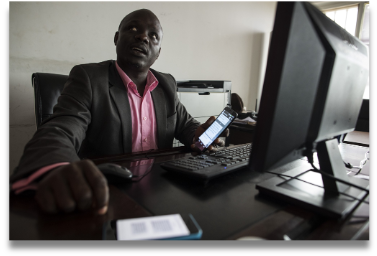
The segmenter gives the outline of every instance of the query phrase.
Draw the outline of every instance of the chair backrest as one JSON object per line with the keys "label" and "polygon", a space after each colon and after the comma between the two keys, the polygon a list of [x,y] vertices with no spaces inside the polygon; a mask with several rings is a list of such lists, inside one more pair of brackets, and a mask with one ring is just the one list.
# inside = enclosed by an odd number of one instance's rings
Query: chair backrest
{"label": "chair backrest", "polygon": [[36,123],[37,128],[41,125],[42,121],[51,116],[53,112],[53,108],[57,103],[58,97],[60,96],[63,89],[64,85],[68,78],[67,75],[54,74],[46,73],[32,73],[32,84],[34,88],[35,109],[35,113]]}
{"label": "chair backrest", "polygon": [[244,104],[242,98],[236,93],[232,93],[231,96],[231,103],[232,109],[238,113],[238,114],[243,112],[242,111],[244,110]]}

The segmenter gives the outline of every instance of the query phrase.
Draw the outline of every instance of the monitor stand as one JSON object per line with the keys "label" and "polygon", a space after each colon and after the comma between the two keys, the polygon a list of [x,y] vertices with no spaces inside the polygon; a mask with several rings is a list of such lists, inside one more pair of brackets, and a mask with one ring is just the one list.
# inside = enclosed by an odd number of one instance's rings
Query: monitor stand
{"label": "monitor stand", "polygon": [[[353,211],[360,203],[360,201],[365,199],[369,193],[356,187],[350,186],[334,180],[325,175],[313,171],[312,167],[309,163],[305,163],[304,165],[288,171],[277,176],[257,184],[256,188],[263,194],[271,196],[275,198],[285,200],[289,202],[306,208],[317,213],[334,218],[343,218]],[[347,170],[342,159],[338,146],[338,141],[336,139],[317,143],[317,150],[318,158],[321,171],[360,187],[369,190],[369,181],[347,176]],[[343,194],[351,195],[352,198]],[[296,178],[290,178],[286,176],[291,176]]]}

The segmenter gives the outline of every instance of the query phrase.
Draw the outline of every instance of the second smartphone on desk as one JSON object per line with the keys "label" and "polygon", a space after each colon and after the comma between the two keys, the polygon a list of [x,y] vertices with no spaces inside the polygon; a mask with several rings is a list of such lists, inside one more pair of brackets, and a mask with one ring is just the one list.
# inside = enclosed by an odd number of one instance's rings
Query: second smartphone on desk
{"label": "second smartphone on desk", "polygon": [[156,216],[119,220],[113,220],[104,224],[103,231],[103,239],[106,240],[191,240],[200,239],[202,235],[202,230],[194,218],[191,214],[172,214],[170,215]]}

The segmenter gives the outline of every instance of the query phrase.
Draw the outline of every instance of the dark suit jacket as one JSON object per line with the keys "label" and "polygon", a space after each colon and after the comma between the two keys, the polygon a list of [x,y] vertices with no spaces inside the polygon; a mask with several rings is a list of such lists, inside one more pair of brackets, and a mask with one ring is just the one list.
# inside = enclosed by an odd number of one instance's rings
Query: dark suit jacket
{"label": "dark suit jacket", "polygon": [[[31,140],[26,146],[18,167],[15,170],[11,178],[11,183],[43,167],[57,162],[73,162],[85,158],[91,158],[132,152],[132,128],[130,107],[126,89],[115,67],[115,62],[111,60],[99,63],[78,65],[72,69],[57,104],[54,108],[54,114],[40,126]],[[153,99],[157,124],[157,143],[159,149],[172,147],[174,137],[187,146],[191,145],[195,130],[200,124],[190,116],[177,97],[176,80],[169,74],[161,73],[150,69],[160,83],[151,93]]]}

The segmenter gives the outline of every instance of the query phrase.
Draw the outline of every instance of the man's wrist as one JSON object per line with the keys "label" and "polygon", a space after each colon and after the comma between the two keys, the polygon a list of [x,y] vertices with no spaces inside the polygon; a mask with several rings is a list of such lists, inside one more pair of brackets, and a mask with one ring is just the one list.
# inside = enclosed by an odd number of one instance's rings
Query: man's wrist
{"label": "man's wrist", "polygon": [[25,190],[28,189],[36,189],[36,185],[39,180],[45,176],[45,174],[46,174],[52,170],[64,165],[68,165],[70,163],[68,162],[60,162],[62,163],[57,163],[50,165],[44,167],[39,169],[28,177],[17,181],[12,184],[11,186],[11,190],[14,190],[16,194],[20,193]]}

